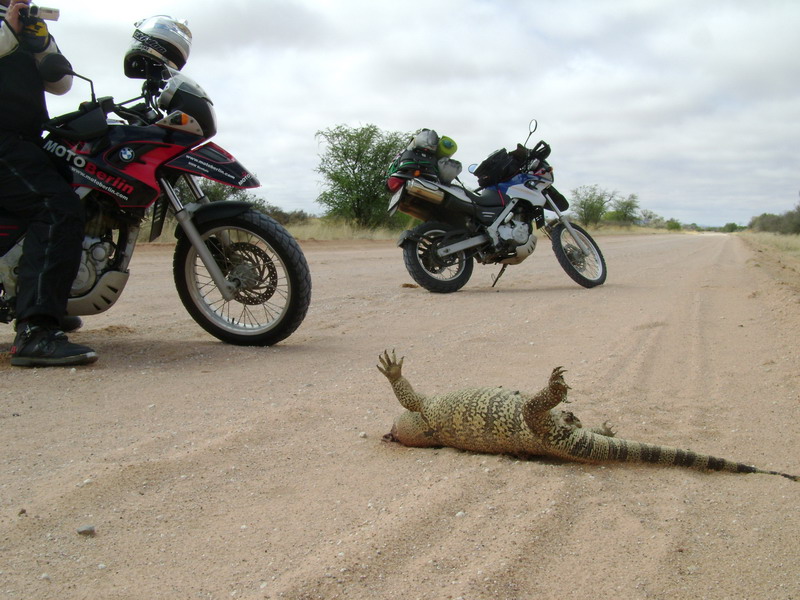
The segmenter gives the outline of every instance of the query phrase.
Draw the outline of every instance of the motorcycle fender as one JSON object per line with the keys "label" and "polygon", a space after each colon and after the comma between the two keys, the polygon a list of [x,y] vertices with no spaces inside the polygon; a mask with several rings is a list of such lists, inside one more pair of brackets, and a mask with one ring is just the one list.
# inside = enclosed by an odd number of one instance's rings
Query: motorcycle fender
{"label": "motorcycle fender", "polygon": [[398,247],[402,247],[406,243],[409,241],[419,242],[420,240],[419,236],[415,235],[411,230],[403,231],[398,240],[397,245]]}
{"label": "motorcycle fender", "polygon": [[255,176],[239,163],[235,158],[222,148],[211,141],[203,145],[177,157],[164,165],[170,168],[200,176],[237,188],[246,189],[259,187],[260,183]]}
{"label": "motorcycle fender", "polygon": [[[242,201],[219,201],[201,205],[197,209],[193,211],[192,219],[196,227],[215,220],[234,217],[238,216],[252,209],[252,204]],[[182,227],[178,224],[175,231],[175,237],[184,235]]]}

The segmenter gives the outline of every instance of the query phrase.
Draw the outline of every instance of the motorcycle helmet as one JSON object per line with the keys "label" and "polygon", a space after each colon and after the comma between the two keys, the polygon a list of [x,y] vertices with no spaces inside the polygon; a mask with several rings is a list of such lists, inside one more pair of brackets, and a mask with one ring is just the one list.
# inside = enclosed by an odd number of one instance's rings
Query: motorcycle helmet
{"label": "motorcycle helmet", "polygon": [[140,21],[136,23],[131,43],[124,57],[124,72],[127,77],[135,79],[145,79],[154,67],[158,73],[164,65],[177,70],[181,70],[188,60],[191,47],[192,36],[186,21],[180,21],[165,15],[157,15]]}

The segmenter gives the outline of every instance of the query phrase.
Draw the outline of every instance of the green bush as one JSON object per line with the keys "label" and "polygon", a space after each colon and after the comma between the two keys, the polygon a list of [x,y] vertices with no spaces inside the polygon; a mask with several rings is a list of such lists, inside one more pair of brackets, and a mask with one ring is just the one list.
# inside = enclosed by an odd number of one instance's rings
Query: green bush
{"label": "green bush", "polygon": [[765,213],[750,220],[749,228],[755,231],[779,233],[784,234],[800,234],[800,202],[794,209],[780,215]]}

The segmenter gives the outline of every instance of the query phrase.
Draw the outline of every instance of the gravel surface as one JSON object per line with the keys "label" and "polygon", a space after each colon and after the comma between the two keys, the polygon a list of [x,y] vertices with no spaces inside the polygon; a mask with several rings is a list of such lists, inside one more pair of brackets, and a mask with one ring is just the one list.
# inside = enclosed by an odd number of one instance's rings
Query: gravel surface
{"label": "gravel surface", "polygon": [[[472,281],[456,295],[434,295],[410,284],[399,249],[391,242],[304,242],[315,286],[308,318],[293,336],[273,348],[242,348],[222,344],[201,331],[181,306],[171,278],[171,247],[143,246],[133,260],[131,279],[120,303],[105,314],[89,318],[72,339],[96,348],[100,361],[78,369],[17,369],[0,357],[0,597],[26,599],[287,598],[523,600],[611,598],[800,600],[800,484],[776,476],[722,474],[632,465],[586,465],[475,454],[449,449],[412,449],[380,441],[401,409],[375,364],[386,347],[406,356],[405,374],[421,394],[499,384],[525,390],[541,389],[554,365],[566,366],[572,409],[588,427],[610,420],[620,437],[677,446],[795,474],[800,473],[800,296],[791,276],[772,277],[775,260],[727,234],[598,237],[610,270],[606,285],[586,291],[563,274],[545,240],[531,259],[508,270],[495,289],[490,286],[496,268],[477,265]],[[14,335],[8,326],[0,342],[0,352],[7,353]]]}

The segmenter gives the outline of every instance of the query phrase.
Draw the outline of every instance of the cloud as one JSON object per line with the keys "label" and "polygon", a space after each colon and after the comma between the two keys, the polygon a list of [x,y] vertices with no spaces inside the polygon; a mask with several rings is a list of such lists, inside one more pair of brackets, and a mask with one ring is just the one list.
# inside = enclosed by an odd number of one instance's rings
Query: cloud
{"label": "cloud", "polygon": [[[700,4],[683,0],[644,2],[636,0],[543,3],[518,0],[449,0],[417,5],[349,0],[177,1],[104,4],[102,12],[86,0],[74,0],[53,28],[62,48],[79,70],[95,78],[99,93],[131,98],[141,84],[123,78],[120,64],[136,19],[162,12],[188,19],[194,35],[193,53],[185,70],[212,95],[221,127],[216,140],[260,176],[267,200],[286,208],[320,212],[314,201],[319,193],[317,131],[343,123],[351,126],[372,123],[387,131],[410,131],[426,126],[456,138],[462,163],[477,162],[497,148],[525,141],[529,119],[539,119],[539,135],[551,142],[558,187],[565,193],[581,185],[597,184],[625,195],[637,193],[643,208],[690,223],[719,225],[733,221],[744,224],[760,212],[782,212],[796,205],[798,182],[796,163],[800,144],[800,67],[796,34],[800,20],[800,4],[768,0],[757,5],[743,0]],[[78,83],[69,97],[51,100],[51,106],[71,111],[84,91]]]}

